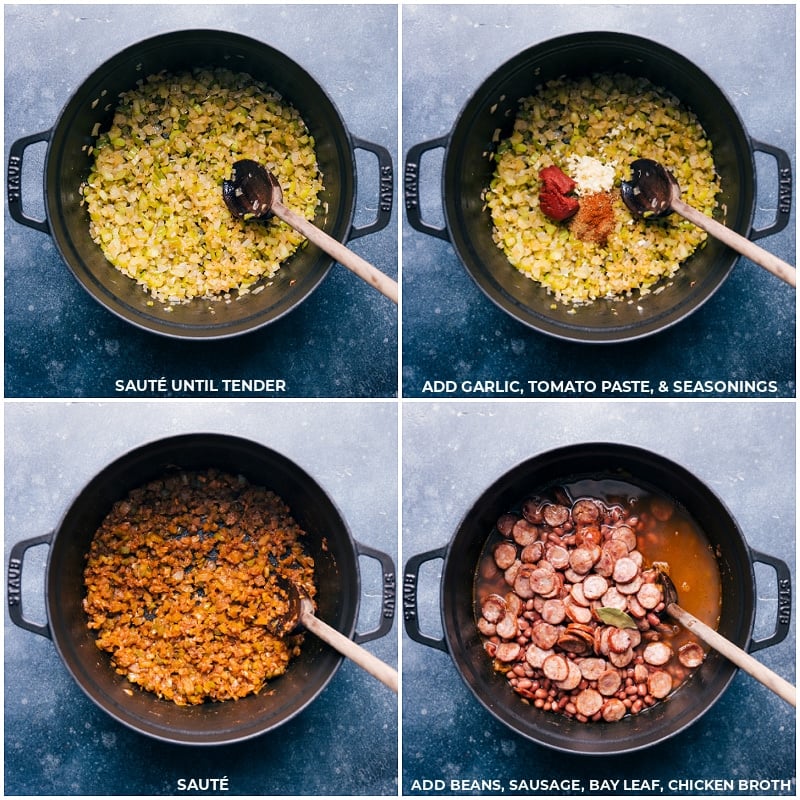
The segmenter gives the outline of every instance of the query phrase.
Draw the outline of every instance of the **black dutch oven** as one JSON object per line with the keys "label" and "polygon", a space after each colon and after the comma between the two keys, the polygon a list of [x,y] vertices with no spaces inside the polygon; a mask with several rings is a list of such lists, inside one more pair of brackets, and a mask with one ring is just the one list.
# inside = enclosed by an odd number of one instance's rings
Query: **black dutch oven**
{"label": "black dutch oven", "polygon": [[[120,93],[134,88],[137,81],[162,70],[172,71],[202,67],[223,67],[248,73],[280,93],[299,111],[315,139],[317,158],[325,183],[315,224],[340,242],[384,229],[391,217],[393,176],[391,157],[385,148],[350,135],[336,107],[320,85],[301,67],[273,47],[239,34],[209,30],[190,30],[163,34],[128,47],[99,67],[83,82],[65,106],[52,129],[21,138],[12,145],[9,159],[8,188],[9,210],[13,219],[50,235],[74,276],[93,298],[121,318],[145,330],[175,338],[204,339],[231,337],[267,325],[289,312],[313,292],[333,265],[332,259],[310,243],[295,254],[259,293],[251,293],[229,303],[198,301],[169,308],[163,304],[148,305],[151,296],[110,265],[89,234],[89,218],[78,191],[90,170],[93,126],[108,127]],[[21,192],[22,158],[27,147],[42,140],[48,143],[44,167],[45,221],[33,219],[24,213]],[[376,220],[359,228],[352,226],[356,205],[356,148],[371,152],[379,159],[379,181]]]}
{"label": "black dutch oven", "polygon": [[[782,561],[749,548],[739,527],[721,500],[686,469],[653,453],[626,445],[594,443],[569,446],[530,458],[499,478],[482,494],[462,520],[448,545],[411,557],[405,567],[403,580],[405,629],[414,641],[449,653],[459,673],[476,698],[497,719],[525,738],[559,751],[588,755],[622,754],[649,747],[674,736],[699,719],[718,700],[732,680],[738,668],[712,650],[700,669],[665,701],[636,716],[628,716],[617,722],[584,724],[525,704],[510,690],[504,677],[493,670],[478,633],[473,608],[473,582],[481,551],[499,515],[517,506],[526,496],[540,488],[580,478],[616,478],[670,496],[688,511],[717,552],[722,584],[722,604],[718,632],[742,648],[753,652],[781,642],[790,630],[791,580],[788,566]],[[425,562],[443,558],[440,599],[443,639],[421,632],[417,611],[417,591],[420,568]],[[768,636],[754,641],[752,634],[756,607],[754,562],[768,565],[777,573],[778,599],[775,630]]]}
{"label": "black dutch oven", "polygon": [[[612,343],[640,338],[675,324],[704,304],[723,283],[739,256],[713,238],[689,259],[659,294],[651,293],[633,303],[601,300],[570,313],[570,306],[556,304],[544,288],[515,269],[493,242],[490,212],[483,207],[483,193],[491,181],[494,164],[488,157],[495,149],[498,129],[502,139],[511,132],[520,99],[533,93],[540,83],[563,76],[577,77],[599,72],[619,72],[647,78],[670,91],[696,113],[713,144],[713,153],[722,188],[718,209],[727,209],[720,221],[752,240],[780,231],[787,225],[791,209],[792,179],[790,157],[782,150],[750,138],[734,106],[716,84],[687,58],[655,42],[632,35],[603,32],[591,32],[561,36],[525,50],[493,72],[467,102],[449,134],[411,147],[407,154],[404,174],[406,214],[410,225],[418,231],[450,241],[471,278],[497,306],[527,326],[558,338],[590,343]],[[445,228],[425,222],[419,202],[420,162],[425,152],[445,148],[441,182]],[[764,228],[752,228],[756,197],[755,150],[767,153],[778,161],[779,201],[774,222]]]}
{"label": "black dutch oven", "polygon": [[[344,658],[311,634],[307,635],[301,653],[284,675],[270,682],[270,691],[237,700],[181,707],[134,686],[112,668],[108,654],[98,650],[82,609],[84,560],[95,530],[113,505],[132,489],[173,470],[217,468],[245,476],[251,482],[272,489],[288,504],[295,518],[308,535],[306,545],[316,562],[318,617],[360,644],[387,635],[393,624],[395,573],[391,556],[354,541],[338,509],[318,484],[298,466],[280,454],[252,441],[219,434],[189,434],[156,441],[131,451],[106,467],[78,494],[53,532],[17,543],[11,550],[8,569],[8,608],[14,624],[51,639],[69,672],[89,698],[116,720],[141,733],[166,742],[195,745],[216,745],[245,740],[274,729],[296,716],[316,698],[333,677]],[[49,545],[45,576],[46,624],[26,620],[21,603],[20,584],[26,551],[35,545]],[[355,632],[361,596],[359,555],[376,559],[381,565],[383,600],[379,626],[363,633]]]}

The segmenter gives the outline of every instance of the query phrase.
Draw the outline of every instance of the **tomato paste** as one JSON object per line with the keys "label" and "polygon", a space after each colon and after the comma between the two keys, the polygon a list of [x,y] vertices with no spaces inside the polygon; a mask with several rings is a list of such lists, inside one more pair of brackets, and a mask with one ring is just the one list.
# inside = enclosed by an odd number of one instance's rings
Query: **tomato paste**
{"label": "tomato paste", "polygon": [[559,222],[567,219],[575,214],[579,207],[579,202],[576,197],[568,196],[575,188],[575,182],[558,167],[553,165],[540,170],[539,175],[541,182],[539,197],[540,208],[545,215],[551,219]]}

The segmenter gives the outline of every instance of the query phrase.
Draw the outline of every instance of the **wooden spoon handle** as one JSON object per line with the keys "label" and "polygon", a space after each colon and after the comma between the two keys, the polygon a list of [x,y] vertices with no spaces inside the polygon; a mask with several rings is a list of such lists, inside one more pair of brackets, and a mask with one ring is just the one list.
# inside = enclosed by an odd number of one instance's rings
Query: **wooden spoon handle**
{"label": "wooden spoon handle", "polygon": [[727,639],[673,602],[666,609],[670,615],[699,638],[787,702],[796,708],[796,688],[787,681],[773,672],[745,651],[735,645]]}
{"label": "wooden spoon handle", "polygon": [[730,247],[792,286],[796,288],[796,268],[722,224],[679,199],[672,199],[672,209],[676,212]]}
{"label": "wooden spoon handle", "polygon": [[308,611],[302,611],[300,621],[307,630],[313,633],[387,686],[396,693],[398,692],[398,672],[373,655],[365,649],[324,622]]}
{"label": "wooden spoon handle", "polygon": [[281,203],[273,201],[271,208],[273,213],[307,238],[311,242],[319,247],[395,303],[398,304],[398,286],[396,282],[365,260],[304,218],[294,212]]}

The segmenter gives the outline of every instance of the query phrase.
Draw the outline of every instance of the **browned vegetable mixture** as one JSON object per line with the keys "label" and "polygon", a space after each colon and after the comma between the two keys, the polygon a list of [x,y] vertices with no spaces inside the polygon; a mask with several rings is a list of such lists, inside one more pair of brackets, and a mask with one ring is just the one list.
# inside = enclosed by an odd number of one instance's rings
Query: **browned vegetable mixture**
{"label": "browned vegetable mixture", "polygon": [[707,568],[713,557],[704,541],[686,539],[700,532],[688,531],[687,520],[668,500],[654,496],[636,513],[627,500],[611,503],[587,495],[573,501],[562,491],[559,500],[531,496],[517,512],[501,515],[479,565],[476,586],[477,626],[485,638],[485,649],[516,693],[534,706],[582,721],[616,721],[654,705],[675,690],[705,658],[705,651],[694,638],[662,614],[664,603],[657,570],[642,551],[656,549],[668,531],[683,550],[686,573],[677,581],[683,605],[695,589],[709,624],[714,624],[719,611],[719,577]]}
{"label": "browned vegetable mixture", "polygon": [[244,478],[210,470],[174,473],[136,489],[116,503],[94,536],[87,558],[84,607],[90,628],[97,631],[97,647],[110,653],[116,670],[143,688],[182,705],[239,698],[260,691],[268,680],[284,673],[291,658],[299,654],[303,635],[273,636],[265,626],[287,612],[287,597],[273,582],[274,575],[282,575],[297,584],[310,598],[315,595],[313,559],[302,548],[303,532],[282,500],[270,490],[249,484]]}

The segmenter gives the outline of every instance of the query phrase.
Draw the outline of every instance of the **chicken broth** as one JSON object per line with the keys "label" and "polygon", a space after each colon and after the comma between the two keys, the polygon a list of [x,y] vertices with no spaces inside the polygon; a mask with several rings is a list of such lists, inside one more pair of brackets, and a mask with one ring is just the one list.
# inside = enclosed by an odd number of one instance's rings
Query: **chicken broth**
{"label": "chicken broth", "polygon": [[651,489],[615,479],[592,479],[560,483],[528,497],[517,507],[499,517],[484,546],[476,573],[474,595],[476,623],[495,669],[505,674],[512,689],[527,703],[583,721],[615,721],[655,705],[676,690],[704,660],[707,651],[697,639],[666,615],[658,565],[667,570],[677,589],[681,606],[715,629],[718,625],[721,603],[721,582],[715,552],[699,527],[681,506]]}

